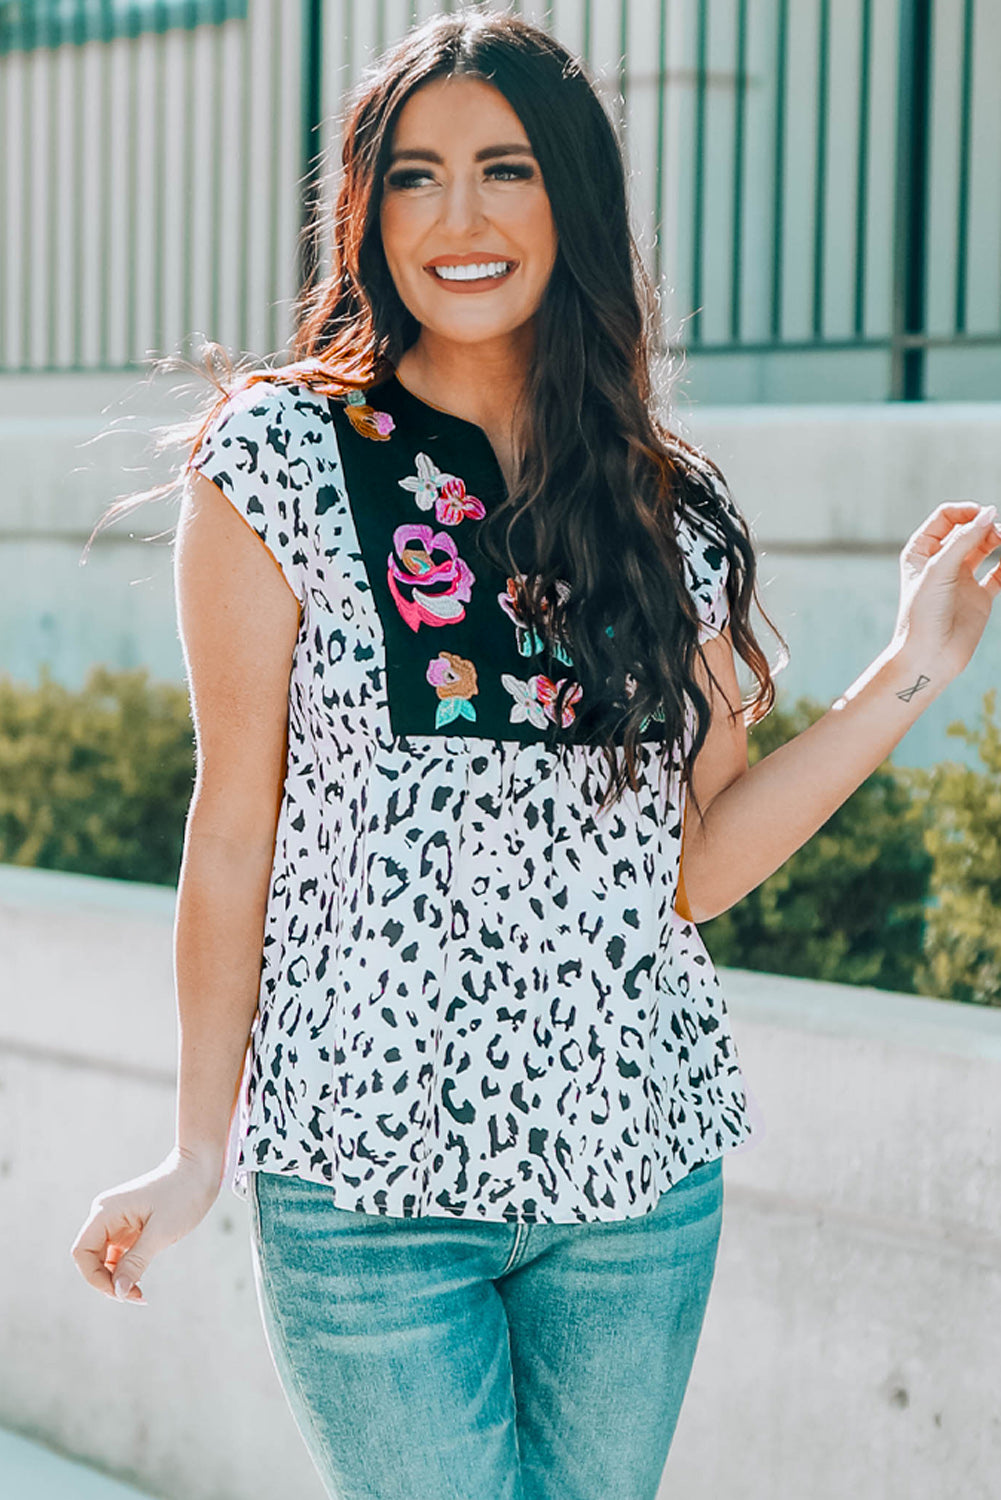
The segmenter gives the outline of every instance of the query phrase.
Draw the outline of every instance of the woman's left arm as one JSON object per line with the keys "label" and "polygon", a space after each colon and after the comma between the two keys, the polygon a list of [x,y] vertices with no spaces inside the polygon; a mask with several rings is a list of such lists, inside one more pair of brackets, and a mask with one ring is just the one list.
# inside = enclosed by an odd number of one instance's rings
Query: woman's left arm
{"label": "woman's left arm", "polygon": [[[693,784],[705,814],[700,822],[693,808],[686,820],[682,858],[683,879],[682,914],[701,924],[722,913],[767,879],[829,819],[858,786],[878,767],[932,700],[965,668],[982,635],[1001,584],[1001,562],[977,581],[974,571],[1001,541],[993,514],[967,503],[941,505],[910,538],[900,557],[901,589],[897,622],[891,642],[824,715],[790,741],[747,768],[743,740],[720,693],[705,686],[713,713],[713,723],[693,771]],[[707,664],[730,700],[739,702],[732,647],[725,633],[703,647]]]}

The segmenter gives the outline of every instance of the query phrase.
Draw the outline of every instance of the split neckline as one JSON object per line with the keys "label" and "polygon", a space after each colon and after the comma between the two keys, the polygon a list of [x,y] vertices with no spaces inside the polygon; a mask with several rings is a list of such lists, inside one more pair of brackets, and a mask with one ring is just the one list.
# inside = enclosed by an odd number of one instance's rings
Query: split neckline
{"label": "split neckline", "polygon": [[443,418],[458,428],[477,435],[494,466],[505,496],[508,491],[507,483],[493,444],[484,428],[471,420],[439,407],[418,396],[402,383],[394,369],[379,386],[370,388],[372,393],[377,392],[381,386],[390,386],[402,401],[418,411],[424,420],[434,417]]}

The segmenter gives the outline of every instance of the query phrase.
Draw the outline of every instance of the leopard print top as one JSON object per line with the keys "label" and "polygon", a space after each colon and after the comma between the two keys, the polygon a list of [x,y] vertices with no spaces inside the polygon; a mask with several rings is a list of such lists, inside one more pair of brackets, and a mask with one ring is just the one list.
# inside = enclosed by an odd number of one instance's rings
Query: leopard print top
{"label": "leopard print top", "polygon": [[[391,1216],[439,1215],[519,1222],[615,1221],[652,1211],[661,1193],[691,1170],[742,1144],[753,1128],[720,982],[696,927],[675,909],[684,804],[676,777],[640,768],[640,787],[604,813],[596,809],[607,774],[599,747],[544,748],[560,683],[538,671],[541,642],[519,622],[513,586],[476,548],[476,524],[505,494],[503,475],[484,429],[415,397],[394,376],[346,400],[266,379],[229,397],[190,464],[220,488],[270,552],[302,606],[289,686],[288,754],[266,918],[259,996],[223,1180],[245,1199],[249,1170],[293,1174],[328,1185],[338,1207]],[[691,525],[679,523],[679,536],[704,638],[727,624],[726,557]],[[562,711],[565,728],[578,701],[572,689]],[[557,665],[572,675],[572,655],[563,647]]]}

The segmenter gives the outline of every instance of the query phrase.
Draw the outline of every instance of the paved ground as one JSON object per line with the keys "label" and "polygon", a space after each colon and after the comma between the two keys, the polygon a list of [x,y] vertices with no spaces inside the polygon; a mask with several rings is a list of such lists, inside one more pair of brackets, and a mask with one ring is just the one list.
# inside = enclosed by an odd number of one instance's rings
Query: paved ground
{"label": "paved ground", "polygon": [[145,1494],[129,1486],[108,1478],[89,1467],[66,1459],[16,1434],[0,1428],[0,1494],[13,1500],[149,1500]]}

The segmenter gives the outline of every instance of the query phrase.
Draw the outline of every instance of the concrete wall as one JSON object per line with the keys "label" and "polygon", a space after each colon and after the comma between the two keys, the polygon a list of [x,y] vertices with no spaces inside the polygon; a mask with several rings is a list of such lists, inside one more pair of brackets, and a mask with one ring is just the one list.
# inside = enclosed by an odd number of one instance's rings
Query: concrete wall
{"label": "concrete wall", "polygon": [[[897,612],[899,548],[936,505],[947,499],[995,500],[1001,490],[1001,403],[707,408],[680,398],[670,420],[719,462],[755,533],[762,603],[790,644],[791,662],[777,678],[780,694],[791,701],[803,693],[832,703],[888,642]],[[173,608],[170,535],[178,499],[151,505],[101,534],[82,567],[83,545],[97,517],[114,498],[168,479],[179,454],[155,457],[154,429],[192,414],[212,388],[187,376],[148,382],[111,375],[0,375],[0,670],[31,681],[45,662],[59,679],[78,686],[92,663],[148,667],[154,677],[180,680],[184,673]],[[945,730],[954,718],[977,719],[984,692],[994,684],[1001,637],[1001,613],[995,610],[984,639],[964,676],[934,702],[893,754],[901,765],[968,758],[968,750]],[[761,643],[774,666],[779,644],[762,623]]]}
{"label": "concrete wall", "polygon": [[[723,970],[736,1039],[763,1133],[725,1160],[724,1229],[706,1323],[661,1494],[706,1500],[733,1493],[743,1500],[868,1500],[996,1497],[1001,1448],[996,1402],[1001,1374],[1001,1200],[996,1189],[1001,1169],[1001,1012],[921,998]],[[170,950],[172,891],[0,866],[0,1139],[0,1217],[6,1227],[0,1293],[0,1422],[86,1458],[170,1500],[320,1500],[321,1492],[269,1362],[252,1284],[247,1207],[227,1191],[195,1233],[158,1257],[144,1281],[149,1306],[139,1311],[112,1304],[86,1287],[67,1252],[96,1192],[152,1168],[173,1143],[174,1029]]]}

